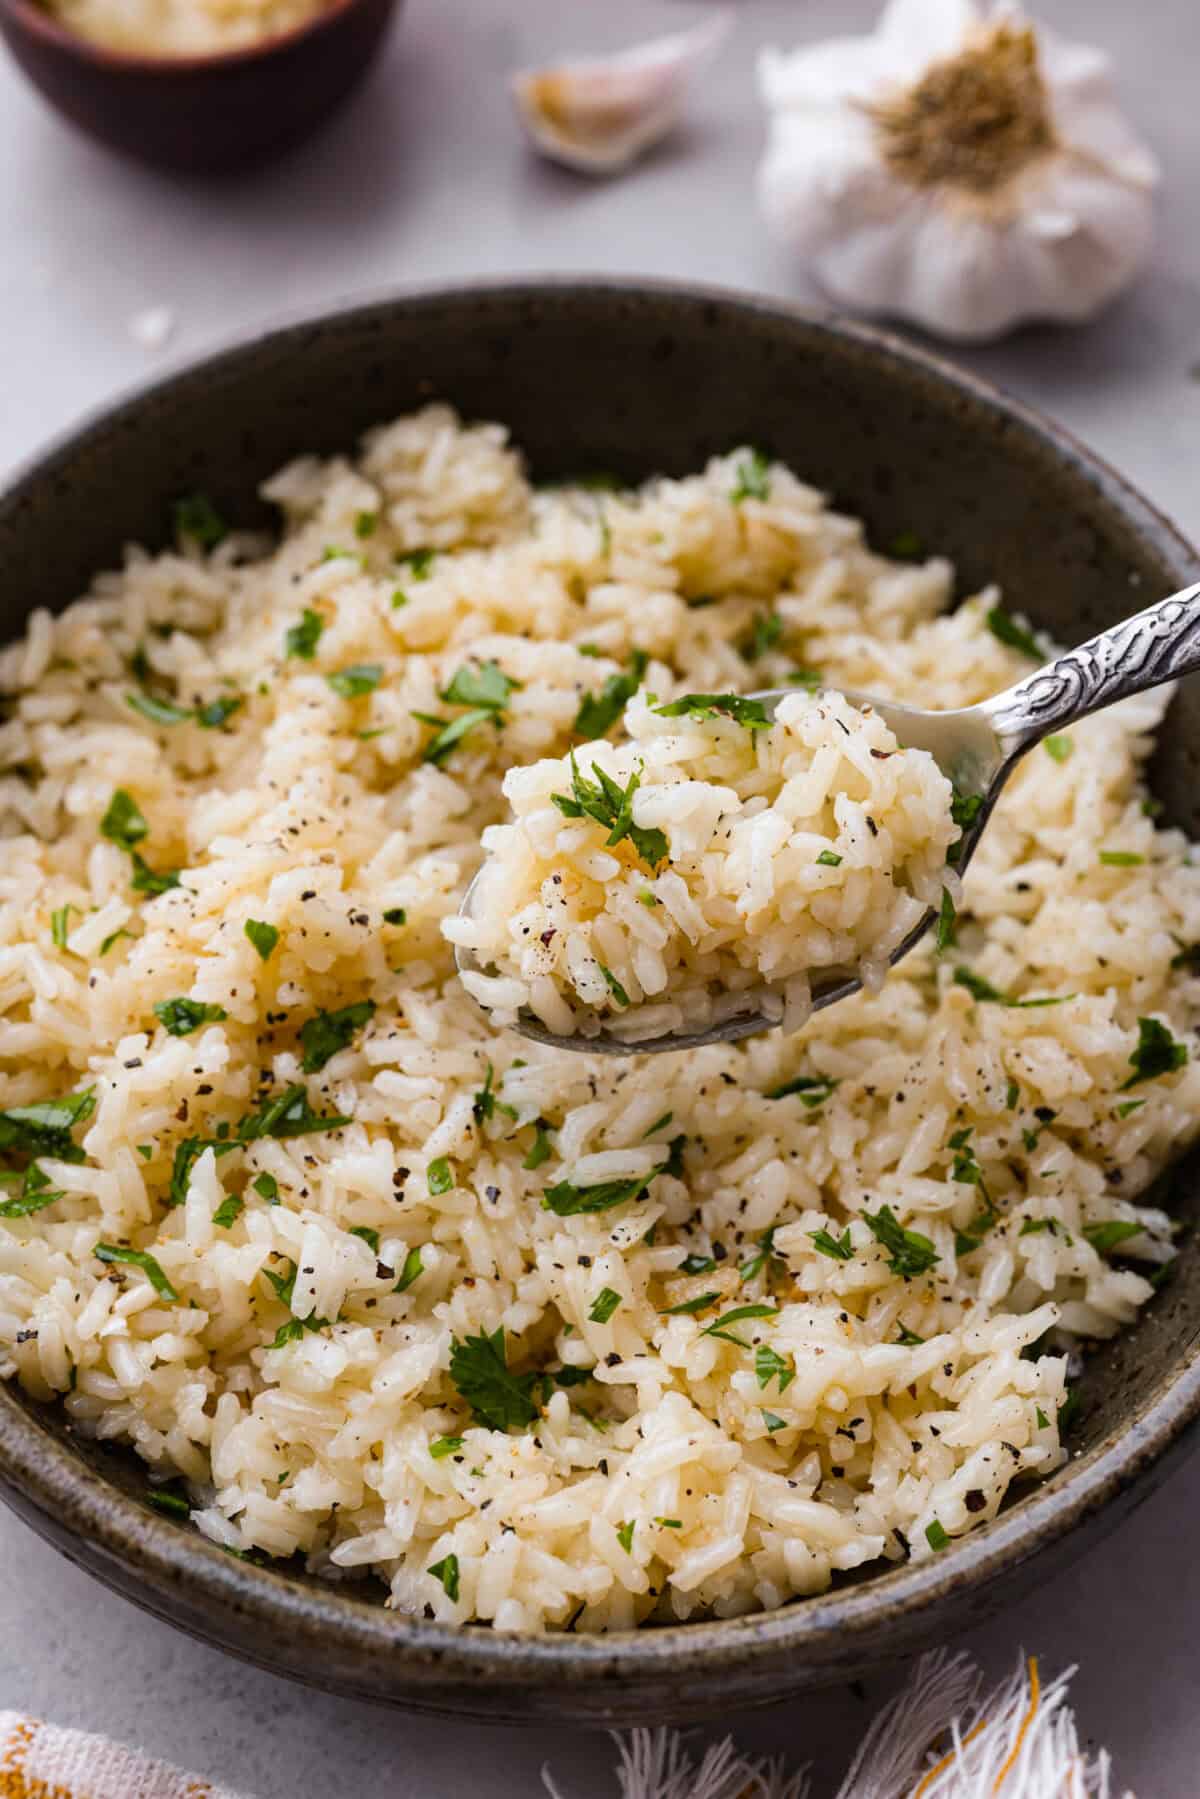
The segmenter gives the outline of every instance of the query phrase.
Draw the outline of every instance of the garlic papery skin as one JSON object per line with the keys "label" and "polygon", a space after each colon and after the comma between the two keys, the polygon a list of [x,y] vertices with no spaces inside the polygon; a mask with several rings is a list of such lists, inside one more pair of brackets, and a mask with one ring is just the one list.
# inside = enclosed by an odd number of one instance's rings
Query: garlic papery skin
{"label": "garlic papery skin", "polygon": [[974,0],[890,0],[873,35],[763,56],[758,77],[770,117],[769,140],[758,178],[760,204],[773,235],[800,255],[823,288],[842,306],[911,320],[942,336],[963,341],[989,339],[1029,319],[1084,320],[1109,302],[1142,267],[1151,249],[1158,164],[1116,106],[1107,56],[1034,27],[1015,6],[988,13]]}
{"label": "garlic papery skin", "polygon": [[681,113],[691,82],[717,51],[731,27],[732,14],[721,11],[686,32],[666,36],[609,57],[577,57],[546,68],[520,72],[512,77],[512,89],[519,117],[534,146],[546,156],[576,170],[595,175],[610,175],[628,166],[674,127]]}

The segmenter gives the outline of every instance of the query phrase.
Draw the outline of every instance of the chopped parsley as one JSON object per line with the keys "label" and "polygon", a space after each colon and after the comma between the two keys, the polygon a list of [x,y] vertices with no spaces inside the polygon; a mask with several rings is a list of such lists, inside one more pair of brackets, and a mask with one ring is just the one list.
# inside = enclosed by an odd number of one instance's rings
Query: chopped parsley
{"label": "chopped parsley", "polygon": [[70,914],[77,909],[69,903],[51,913],[51,931],[52,941],[56,948],[65,950],[70,929]]}
{"label": "chopped parsley", "polygon": [[967,989],[976,1001],[996,1004],[1017,1009],[1030,1009],[1059,1005],[1074,997],[1074,995],[1042,996],[1031,998],[1017,998],[996,988],[984,978],[963,965],[957,965],[953,972],[953,982]]}
{"label": "chopped parsley", "polygon": [[464,1443],[463,1437],[459,1435],[441,1436],[430,1442],[429,1452],[432,1459],[439,1460],[456,1454],[462,1450]]}
{"label": "chopped parsley", "polygon": [[823,1228],[808,1234],[818,1252],[831,1259],[844,1262],[852,1260],[854,1255],[850,1239],[849,1227],[846,1227],[840,1237],[835,1237],[827,1230]]}
{"label": "chopped parsley", "polygon": [[1042,1429],[1048,1428],[1050,1421],[1040,1406],[1035,1408],[1035,1413],[1037,1428]]}
{"label": "chopped parsley", "polygon": [[349,666],[326,676],[327,685],[342,698],[351,699],[363,696],[372,692],[378,687],[383,675],[382,665],[375,663],[364,663]]}
{"label": "chopped parsley", "polygon": [[134,891],[145,893],[151,896],[157,896],[180,886],[179,870],[156,871],[149,866],[137,851],[131,851],[131,863],[133,871],[131,885]]}
{"label": "chopped parsley", "polygon": [[627,838],[639,856],[654,870],[669,856],[668,839],[661,830],[640,828],[633,821],[633,798],[640,784],[640,770],[632,772],[624,790],[600,768],[593,764],[591,781],[580,773],[572,753],[572,795],[552,794],[552,802],[566,818],[589,817],[609,830],[606,847],[612,848]]}
{"label": "chopped parsley", "polygon": [[924,1345],[926,1339],[918,1335],[903,1325],[899,1325],[896,1341],[898,1346],[913,1347]]}
{"label": "chopped parsley", "polygon": [[765,1426],[770,1434],[788,1428],[788,1421],[763,1408],[762,1415]]}
{"label": "chopped parsley", "polygon": [[621,1546],[627,1554],[631,1554],[636,1521],[626,1521],[619,1524],[616,1531],[617,1538]]}
{"label": "chopped parsley", "polygon": [[178,997],[155,1003],[152,1010],[170,1036],[186,1037],[206,1023],[223,1021],[227,1016],[225,1009],[219,1005],[199,1002],[183,997]]}
{"label": "chopped parsley", "polygon": [[683,1527],[682,1520],[661,1516],[655,1516],[652,1521],[657,1527],[675,1530],[682,1530]]}
{"label": "chopped parsley", "polygon": [[1047,736],[1043,741],[1043,747],[1053,760],[1061,764],[1066,762],[1073,753],[1074,748],[1073,739],[1068,735],[1063,734]]}
{"label": "chopped parsley", "polygon": [[394,926],[403,926],[407,921],[406,909],[402,907],[392,907],[384,911],[383,916],[384,923]]}
{"label": "chopped parsley", "polygon": [[318,613],[310,608],[305,608],[298,623],[289,628],[285,635],[284,645],[285,657],[307,660],[315,659],[318,644],[325,628],[324,621]]}
{"label": "chopped parsley", "polygon": [[1043,653],[1031,632],[1020,624],[1000,606],[995,606],[986,613],[985,620],[988,629],[997,640],[1006,646],[1017,650],[1035,661],[1043,661]]}
{"label": "chopped parsley", "polygon": [[457,1556],[452,1552],[428,1568],[429,1574],[440,1581],[451,1602],[457,1602],[460,1594],[460,1570]]}
{"label": "chopped parsley", "polygon": [[772,611],[755,614],[750,631],[737,645],[740,654],[748,661],[755,661],[776,647],[783,633],[784,622],[778,613]]}
{"label": "chopped parsley", "polygon": [[279,1191],[277,1179],[268,1173],[261,1173],[253,1180],[252,1185],[255,1192],[270,1204],[277,1203]]}
{"label": "chopped parsley", "polygon": [[641,1141],[645,1141],[669,1126],[675,1116],[671,1110],[662,1115],[643,1132]]}
{"label": "chopped parsley", "polygon": [[354,523],[354,529],[356,537],[361,540],[371,537],[378,528],[379,520],[378,512],[366,510],[360,510],[356,515]]}
{"label": "chopped parsley", "polygon": [[174,529],[177,539],[189,539],[206,551],[212,551],[228,534],[229,527],[208,496],[201,492],[182,497],[173,504],[172,512]]}
{"label": "chopped parsley", "polygon": [[401,554],[396,559],[398,565],[407,568],[411,581],[420,582],[430,579],[433,562],[437,552],[430,548],[421,547]]}
{"label": "chopped parsley", "polygon": [[533,1144],[522,1163],[523,1170],[534,1171],[552,1156],[553,1150],[549,1135],[550,1127],[541,1118],[534,1122],[535,1135]]}
{"label": "chopped parsley", "polygon": [[1141,1234],[1144,1225],[1136,1221],[1111,1220],[1100,1223],[1083,1226],[1081,1234],[1098,1253],[1105,1256],[1128,1239]]}
{"label": "chopped parsley", "polygon": [[304,1023],[300,1032],[300,1040],[303,1051],[302,1068],[305,1073],[318,1072],[337,1053],[350,1045],[358,1031],[368,1025],[376,1010],[375,1001],[367,999],[333,1011],[321,1011]]}
{"label": "chopped parsley", "polygon": [[149,831],[148,822],[127,790],[120,788],[114,791],[100,824],[101,834],[126,851],[132,851],[135,845],[147,836]]}
{"label": "chopped parsley", "polygon": [[1122,1102],[1115,1107],[1116,1117],[1121,1120],[1131,1115],[1145,1105],[1146,1101],[1143,1098]]}
{"label": "chopped parsley", "polygon": [[779,1355],[769,1344],[759,1344],[755,1351],[755,1373],[759,1389],[765,1389],[772,1379],[778,1379],[780,1396],[797,1376],[792,1360]]}
{"label": "chopped parsley", "polygon": [[673,1141],[669,1159],[643,1176],[612,1180],[592,1185],[577,1185],[563,1180],[544,1190],[543,1207],[561,1216],[600,1212],[643,1196],[652,1181],[660,1174],[674,1172],[678,1156],[677,1143],[682,1150],[683,1138],[678,1138]]}
{"label": "chopped parsley", "polygon": [[735,479],[730,494],[731,502],[737,506],[747,499],[766,501],[770,495],[770,467],[768,459],[761,451],[752,448],[743,452],[735,465]]}
{"label": "chopped parsley", "polygon": [[840,854],[828,849],[823,849],[816,858],[816,865],[832,867],[840,866],[844,858]]}
{"label": "chopped parsley", "polygon": [[371,1250],[374,1255],[378,1257],[380,1245],[380,1233],[375,1228],[364,1226],[350,1227],[349,1234],[363,1240]]}
{"label": "chopped parsley", "polygon": [[126,704],[150,722],[160,726],[173,726],[189,720],[194,716],[191,709],[181,707],[170,701],[145,692],[126,694]]}
{"label": "chopped parsley", "polygon": [[1143,865],[1145,859],[1142,855],[1134,852],[1111,850],[1100,850],[1098,859],[1102,865],[1112,867],[1130,867]]}
{"label": "chopped parsley", "polygon": [[85,1160],[84,1152],[74,1142],[70,1132],[90,1118],[95,1108],[94,1091],[89,1089],[57,1098],[16,1107],[0,1112],[0,1152],[25,1153],[35,1157],[42,1154],[77,1164]]}
{"label": "chopped parsley", "polygon": [[743,1282],[753,1279],[765,1268],[774,1253],[773,1246],[774,1238],[777,1227],[771,1226],[759,1240],[755,1253],[739,1266],[738,1273]]}
{"label": "chopped parsley", "polygon": [[248,918],[244,926],[244,933],[262,960],[266,961],[270,957],[278,942],[280,934],[278,928],[266,922]]}
{"label": "chopped parsley", "polygon": [[630,656],[626,672],[608,676],[599,693],[588,694],[582,699],[572,728],[575,734],[589,741],[604,736],[621,715],[628,701],[636,693],[648,662],[647,653],[635,649]]}
{"label": "chopped parsley", "polygon": [[944,1528],[939,1521],[935,1520],[926,1527],[925,1536],[930,1548],[937,1553],[949,1547],[950,1539]]}
{"label": "chopped parsley", "polygon": [[0,1191],[9,1192],[12,1196],[0,1202],[0,1219],[31,1216],[64,1197],[64,1192],[53,1188],[48,1177],[36,1161],[30,1163],[22,1174],[7,1171],[0,1173]]}
{"label": "chopped parsley", "polygon": [[1017,1108],[1020,1098],[1020,1089],[1016,1080],[1010,1077],[1007,1083],[1005,1101],[1006,1110],[1010,1111]]}
{"label": "chopped parsley", "polygon": [[105,956],[118,940],[124,938],[133,940],[133,934],[123,929],[118,929],[104,938],[100,945],[98,953],[100,957]]}
{"label": "chopped parsley", "polygon": [[144,691],[125,695],[127,704],[150,722],[161,727],[169,727],[192,720],[207,729],[218,729],[245,703],[240,696],[224,696],[196,707],[186,708],[162,697]]}
{"label": "chopped parsley", "polygon": [[430,1162],[427,1171],[428,1190],[431,1196],[437,1197],[453,1189],[455,1182],[448,1158],[440,1157]]}
{"label": "chopped parsley", "polygon": [[795,1095],[800,1097],[802,1105],[808,1109],[816,1109],[828,1099],[840,1083],[837,1079],[814,1076],[799,1076],[766,1092],[765,1097],[772,1100],[777,1100]]}
{"label": "chopped parsley", "polygon": [[424,1270],[420,1249],[412,1248],[407,1251],[401,1274],[393,1290],[396,1293],[402,1293],[412,1286]]}
{"label": "chopped parsley", "polygon": [[231,1228],[243,1210],[245,1202],[242,1196],[232,1193],[224,1199],[213,1214],[212,1222],[220,1228]]}
{"label": "chopped parsley", "polygon": [[720,1297],[719,1293],[715,1291],[708,1291],[700,1294],[688,1300],[679,1303],[665,1310],[662,1316],[687,1315],[694,1315],[705,1309]]}
{"label": "chopped parsley", "polygon": [[938,917],[935,936],[935,948],[941,954],[956,943],[956,906],[950,891],[943,887],[941,904]]}
{"label": "chopped parsley", "polygon": [[1138,1019],[1139,1041],[1129,1059],[1133,1073],[1122,1085],[1121,1092],[1146,1081],[1175,1072],[1188,1062],[1188,1051],[1185,1044],[1175,1039],[1167,1026],[1156,1018],[1142,1017]]}
{"label": "chopped parsley", "polygon": [[146,1494],[147,1504],[164,1515],[186,1520],[190,1515],[190,1503],[185,1493],[173,1485],[149,1489]]}
{"label": "chopped parsley", "polygon": [[93,1248],[93,1255],[101,1262],[107,1264],[127,1264],[137,1268],[144,1273],[157,1294],[168,1303],[177,1302],[179,1296],[156,1259],[150,1254],[123,1246],[99,1242]]}
{"label": "chopped parsley", "polygon": [[918,1277],[937,1264],[940,1259],[932,1241],[921,1233],[901,1227],[890,1207],[883,1205],[875,1215],[864,1211],[864,1220],[883,1249],[888,1253],[890,1270],[906,1278]]}
{"label": "chopped parsley", "polygon": [[697,694],[686,695],[675,701],[654,708],[656,715],[667,717],[694,716],[702,721],[723,715],[751,730],[767,726],[770,722],[762,702],[733,694]]}
{"label": "chopped parsley", "polygon": [[619,1007],[626,1008],[631,1004],[627,991],[611,970],[605,964],[597,962],[597,965],[614,1000]]}
{"label": "chopped parsley", "polygon": [[588,1314],[590,1321],[600,1324],[606,1324],[622,1303],[621,1296],[606,1285],[597,1296]]}
{"label": "chopped parsley", "polygon": [[476,1123],[484,1123],[493,1117],[496,1107],[493,1065],[490,1060],[486,1064],[485,1080],[482,1088],[476,1092],[472,1104],[472,1114]]}
{"label": "chopped parsley", "polygon": [[747,1341],[727,1327],[734,1323],[747,1320],[773,1318],[778,1316],[779,1308],[765,1304],[754,1303],[736,1308],[720,1317],[701,1331],[699,1335],[716,1337],[744,1348],[752,1347]]}
{"label": "chopped parsley", "polygon": [[542,1377],[535,1373],[515,1374],[508,1367],[504,1329],[500,1326],[491,1335],[485,1331],[464,1340],[452,1339],[449,1376],[477,1422],[491,1429],[503,1431],[533,1423],[539,1415],[534,1393]]}
{"label": "chopped parsley", "polygon": [[701,1255],[697,1253],[689,1253],[679,1265],[678,1272],[688,1275],[707,1273],[713,1271],[717,1265],[715,1257]]}

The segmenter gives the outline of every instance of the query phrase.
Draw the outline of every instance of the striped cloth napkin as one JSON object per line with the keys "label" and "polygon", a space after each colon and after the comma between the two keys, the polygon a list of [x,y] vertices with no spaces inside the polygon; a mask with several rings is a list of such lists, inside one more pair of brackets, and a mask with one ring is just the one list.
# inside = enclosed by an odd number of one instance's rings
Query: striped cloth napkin
{"label": "striped cloth napkin", "polygon": [[[1065,1702],[1072,1669],[1043,1685],[1035,1658],[1022,1659],[1014,1675],[989,1691],[968,1656],[940,1651],[924,1656],[904,1689],[876,1715],[833,1799],[1117,1799],[1107,1752],[1092,1754],[1081,1748],[1073,1714]],[[190,1775],[95,1735],[46,1723],[12,1711],[0,1713],[0,1799],[252,1799],[226,1786]],[[729,1739],[695,1751],[680,1731],[640,1729],[616,1738],[615,1791],[623,1799],[817,1799],[804,1767],[744,1756]],[[556,1784],[552,1768],[542,1776],[547,1799],[571,1799],[570,1788]]]}

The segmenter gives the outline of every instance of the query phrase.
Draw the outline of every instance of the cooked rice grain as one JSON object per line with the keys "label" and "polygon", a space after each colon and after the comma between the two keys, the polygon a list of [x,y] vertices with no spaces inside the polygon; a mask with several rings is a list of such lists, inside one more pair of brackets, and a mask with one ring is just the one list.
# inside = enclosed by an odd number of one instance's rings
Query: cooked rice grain
{"label": "cooked rice grain", "polygon": [[[431,408],[370,435],[356,461],[296,462],[266,487],[284,517],[278,544],[241,536],[152,557],[137,550],[57,619],[40,612],[1,660],[0,799],[7,849],[0,881],[0,1100],[9,1109],[90,1088],[95,1110],[39,1154],[45,1189],[12,1167],[0,1230],[2,1368],[39,1399],[60,1396],[77,1430],[131,1443],[153,1476],[185,1475],[199,1528],[229,1548],[303,1557],[330,1576],[378,1572],[401,1611],[522,1631],[734,1614],[824,1589],[837,1571],[924,1555],[993,1514],[1013,1482],[1059,1465],[1066,1340],[1031,1360],[1050,1328],[1103,1337],[1134,1318],[1171,1246],[1170,1219],[1135,1199],[1196,1132],[1200,1069],[1169,1054],[1136,1086],[1140,1017],[1189,1042],[1199,988],[1177,953],[1200,940],[1200,880],[1182,836],[1147,817],[1139,777],[1164,696],[1143,696],[1075,728],[1066,761],[1036,751],[1010,784],[969,873],[955,951],[918,950],[881,987],[814,1017],[801,1031],[641,1063],[550,1052],[495,1031],[456,978],[442,928],[479,863],[482,831],[503,819],[505,771],[566,753],[580,701],[645,652],[644,685],[662,697],[778,685],[798,660],[842,686],[938,707],[970,703],[1012,681],[1022,661],[987,632],[979,600],[950,613],[950,567],[893,565],[782,467],[770,468],[768,498],[744,494],[740,455],[634,493],[530,489],[502,431]],[[517,683],[435,762],[429,747],[468,710],[439,696],[490,660]],[[165,891],[100,826],[119,787],[145,819],[109,817]],[[954,975],[959,965],[998,994],[1059,1000],[1038,1008],[976,998]],[[505,1432],[471,1418],[460,1386],[493,1418],[535,1416]],[[130,707],[130,693],[184,711],[166,724]],[[97,1242],[153,1257],[153,1264],[97,1260]],[[590,1211],[604,1182],[638,1195]],[[350,1122],[290,1136],[316,1114]]]}

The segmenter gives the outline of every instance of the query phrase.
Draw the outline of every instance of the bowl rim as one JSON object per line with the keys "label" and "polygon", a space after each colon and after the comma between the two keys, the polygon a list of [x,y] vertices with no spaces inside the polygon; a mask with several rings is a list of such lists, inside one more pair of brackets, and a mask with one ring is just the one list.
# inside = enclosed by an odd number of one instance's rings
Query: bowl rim
{"label": "bowl rim", "polygon": [[121,49],[89,38],[65,25],[37,0],[0,0],[0,15],[7,13],[27,33],[82,62],[112,74],[183,76],[254,65],[332,26],[357,8],[366,8],[370,0],[323,0],[318,11],[295,25],[230,49],[174,55]]}
{"label": "bowl rim", "polygon": [[[80,1540],[79,1557],[90,1570],[165,1618],[220,1612],[254,1626],[257,1649],[237,1644],[209,1625],[184,1623],[212,1642],[305,1680],[304,1650],[315,1643],[334,1654],[326,1689],[420,1704],[415,1694],[475,1685],[502,1696],[551,1681],[577,1692],[658,1676],[698,1685],[737,1664],[773,1668],[774,1696],[804,1682],[787,1674],[787,1662],[845,1664],[848,1651],[870,1660],[872,1639],[884,1623],[908,1620],[954,1594],[980,1595],[1102,1511],[1114,1524],[1118,1496],[1146,1497],[1168,1451],[1180,1450],[1200,1422],[1200,1352],[1192,1351],[1145,1390],[1127,1426],[1077,1454],[1042,1486],[933,1557],[894,1565],[856,1584],[790,1602],[774,1611],[598,1635],[507,1636],[476,1625],[447,1625],[397,1614],[337,1584],[313,1586],[272,1567],[236,1560],[194,1530],[183,1530],[107,1481],[26,1412],[10,1382],[0,1383],[0,1487],[27,1520],[56,1540],[66,1533]],[[186,380],[235,377],[265,351],[280,353],[315,329],[353,329],[375,316],[448,306],[621,302],[649,307],[715,308],[727,321],[766,328],[791,326],[869,354],[942,388],[966,394],[994,421],[1070,467],[1130,529],[1195,578],[1200,555],[1168,517],[1070,431],[978,375],[885,329],[779,299],[712,285],[629,276],[531,275],[510,279],[422,284],[284,318],[95,405],[14,469],[2,482],[0,506],[10,503],[30,484],[52,478],[57,462],[95,431],[117,428]],[[338,1677],[336,1656],[376,1659],[385,1673],[372,1684]],[[585,1718],[586,1711],[559,1704],[560,1716]]]}

